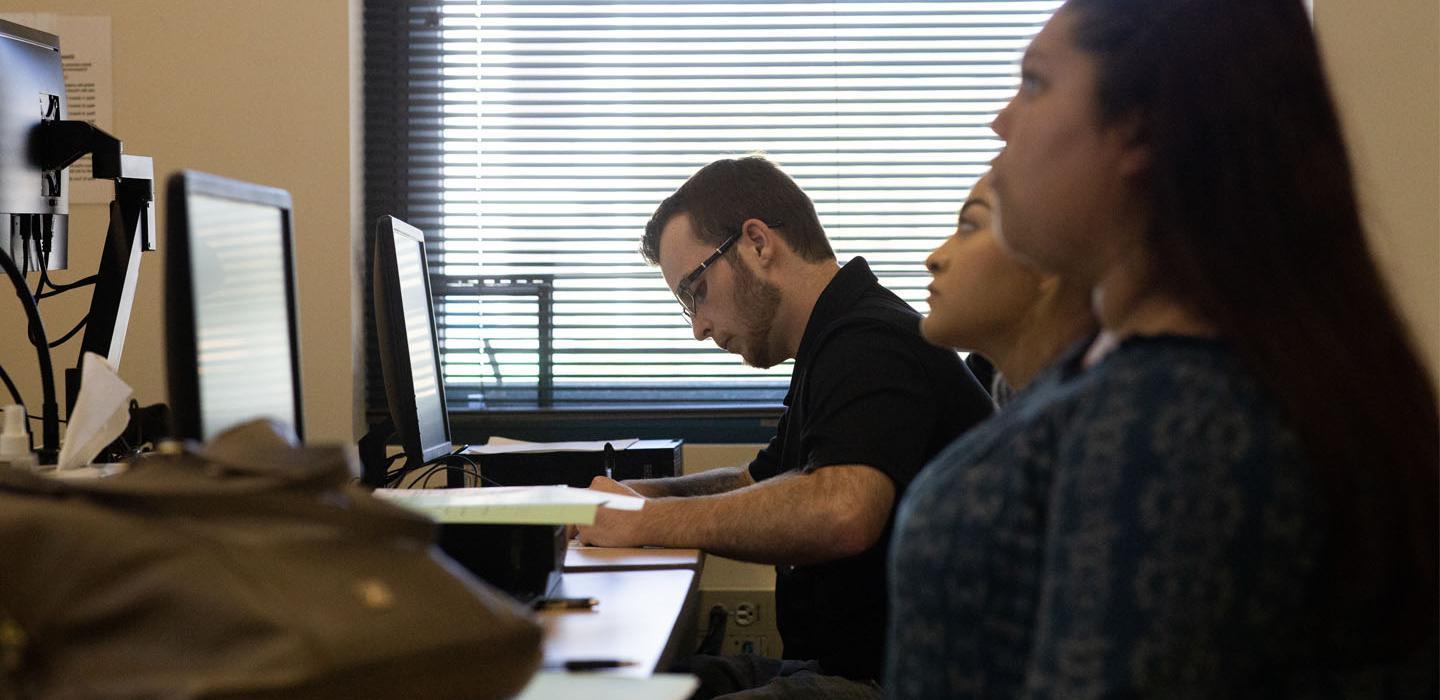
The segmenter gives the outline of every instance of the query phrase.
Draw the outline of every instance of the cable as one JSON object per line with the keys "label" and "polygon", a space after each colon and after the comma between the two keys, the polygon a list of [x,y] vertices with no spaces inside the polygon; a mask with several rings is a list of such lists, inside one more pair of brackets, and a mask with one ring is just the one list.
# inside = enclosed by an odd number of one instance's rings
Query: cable
{"label": "cable", "polygon": [[81,318],[79,322],[73,328],[58,339],[49,343],[49,348],[55,348],[61,346],[75,335],[86,326],[88,319],[88,315]]}
{"label": "cable", "polygon": [[[27,414],[27,418],[31,420],[44,420],[41,416]],[[64,424],[68,423],[68,419],[57,419],[59,423]]]}
{"label": "cable", "polygon": [[[31,225],[31,229],[36,242],[37,257],[39,264],[39,278],[34,294],[37,300],[47,298],[74,289],[95,284],[100,275],[92,275],[71,283],[57,284],[49,277],[48,270],[53,249],[53,228],[49,220],[36,215],[37,223]],[[46,291],[47,286],[50,291]]]}
{"label": "cable", "polygon": [[42,388],[41,414],[43,418],[40,463],[47,464],[55,458],[59,445],[59,411],[55,388],[53,366],[43,323],[37,305],[19,268],[5,251],[0,251],[0,265],[11,280],[16,294],[26,314],[28,322],[28,336],[35,348],[40,369]]}
{"label": "cable", "polygon": [[[420,472],[411,482],[413,488],[426,488],[429,480],[436,473],[442,471],[446,473],[455,471],[471,477],[471,483],[478,485],[503,486],[501,484],[484,476],[479,465],[471,458],[465,455],[452,453],[435,458],[429,462],[412,467],[407,465],[396,469],[388,470],[381,487],[391,487],[402,482],[413,473]],[[405,456],[403,452],[387,456],[387,466]],[[450,464],[450,460],[458,460],[464,464]]]}
{"label": "cable", "polygon": [[[416,468],[417,469],[429,467],[412,481],[412,485],[418,483],[420,488],[426,488],[429,480],[436,472],[442,470],[446,472],[457,471],[474,478],[474,483],[478,485],[486,479],[480,472],[478,465],[468,458],[461,455],[453,455],[447,454],[436,458]],[[446,463],[452,458],[458,458],[464,462],[465,466],[455,466]],[[400,476],[404,477],[404,471]],[[407,469],[405,472],[412,471]]]}
{"label": "cable", "polygon": [[435,472],[442,470],[447,473],[451,471],[457,471],[463,474],[475,477],[477,480],[483,478],[478,472],[459,466],[453,466],[437,461],[418,477],[414,483],[418,483],[420,488],[427,488],[429,479],[433,476]]}
{"label": "cable", "polygon": [[36,215],[36,223],[32,229],[34,236],[37,262],[39,274],[34,295],[38,303],[41,298],[40,294],[49,282],[48,276],[53,228],[49,219]]}
{"label": "cable", "polygon": [[450,459],[459,459],[466,463],[471,469],[465,473],[473,474],[476,478],[477,485],[487,483],[491,486],[503,486],[501,484],[484,476],[478,463],[468,456],[456,453],[442,456],[434,461],[443,463],[443,462]]}
{"label": "cable", "polygon": [[56,284],[46,276],[45,283],[49,290],[38,295],[43,298],[57,295],[64,292],[83,287],[93,285],[98,281],[99,275],[92,275],[74,282],[68,283]]}
{"label": "cable", "polygon": [[409,470],[403,468],[393,472],[389,472],[382,483],[382,487],[387,488],[393,488],[401,482]]}
{"label": "cable", "polygon": [[18,389],[2,366],[0,366],[0,380],[4,380],[3,381],[15,403],[24,407],[25,404]]}
{"label": "cable", "polygon": [[386,470],[380,487],[393,487],[404,479],[406,475],[412,471],[411,466],[407,464],[400,467],[392,469],[391,465],[406,456],[403,451],[389,456],[385,458]]}
{"label": "cable", "polygon": [[21,223],[22,253],[21,273],[22,278],[29,273],[29,266],[30,250],[29,246],[30,234],[30,226],[31,216],[22,216]]}

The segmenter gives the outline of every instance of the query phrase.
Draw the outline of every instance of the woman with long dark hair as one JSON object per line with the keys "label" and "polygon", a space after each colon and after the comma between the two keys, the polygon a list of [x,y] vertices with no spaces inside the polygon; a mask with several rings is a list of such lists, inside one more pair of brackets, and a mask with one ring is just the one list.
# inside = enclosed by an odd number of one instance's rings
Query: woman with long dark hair
{"label": "woman with long dark hair", "polygon": [[1069,348],[1094,335],[1097,327],[1088,303],[1088,291],[1055,276],[1041,274],[1000,247],[1001,213],[989,172],[976,182],[960,209],[955,232],[927,257],[925,264],[932,277],[927,301],[929,312],[921,323],[921,333],[933,344],[976,352],[992,363],[996,372],[988,386],[997,404],[1002,406]]}
{"label": "woman with long dark hair", "polygon": [[887,689],[899,697],[998,695],[1166,696],[1434,695],[1436,667],[1440,438],[1434,390],[1365,244],[1348,156],[1306,11],[1300,0],[1069,0],[1026,50],[1020,91],[993,124],[1006,146],[994,163],[995,188],[1006,214],[1002,243],[1037,268],[1089,287],[1103,333],[1094,345],[1044,373],[1013,406],[939,455],[914,484],[899,512],[892,555],[892,624]]}

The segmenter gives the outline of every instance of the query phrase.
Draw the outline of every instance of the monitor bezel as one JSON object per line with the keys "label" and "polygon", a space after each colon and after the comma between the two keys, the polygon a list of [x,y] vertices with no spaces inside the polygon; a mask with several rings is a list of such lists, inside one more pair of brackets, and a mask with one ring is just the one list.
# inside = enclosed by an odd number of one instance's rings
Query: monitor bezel
{"label": "monitor bezel", "polygon": [[[417,228],[396,217],[384,215],[376,223],[372,261],[372,280],[377,343],[390,418],[406,456],[407,465],[423,464],[450,453],[453,443],[450,429],[437,327],[427,261],[424,234]],[[414,378],[408,350],[397,353],[397,348],[409,348],[409,343],[398,263],[397,236],[419,246],[421,258],[426,311],[431,330],[431,346],[441,410],[442,442],[429,445],[422,444],[420,417],[414,391]]]}
{"label": "monitor bezel", "polygon": [[299,440],[304,440],[304,426],[299,342],[298,309],[293,243],[292,199],[286,190],[186,169],[173,174],[167,184],[165,278],[166,282],[165,307],[167,374],[175,437],[194,440],[214,438],[203,434],[203,399],[199,388],[198,347],[194,301],[195,289],[191,253],[189,195],[201,195],[275,208],[281,212],[281,243],[286,291],[286,312],[289,334],[294,424],[290,426]]}

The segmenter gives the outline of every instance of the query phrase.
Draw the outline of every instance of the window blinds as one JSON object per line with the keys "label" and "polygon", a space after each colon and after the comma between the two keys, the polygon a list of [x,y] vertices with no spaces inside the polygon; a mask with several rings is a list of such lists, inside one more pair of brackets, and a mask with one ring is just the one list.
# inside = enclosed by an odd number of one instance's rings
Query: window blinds
{"label": "window blinds", "polygon": [[764,152],[810,194],[841,261],[864,255],[885,284],[924,311],[925,255],[953,231],[958,205],[1000,146],[988,124],[1014,92],[1022,49],[1061,3],[1036,1],[866,2],[655,2],[368,0],[366,10],[367,210],[371,218],[392,212],[426,231],[450,410],[704,410],[776,406],[784,395],[790,363],[762,372],[693,337],[657,270],[645,265],[637,252],[639,236],[654,207],[699,168],[714,159]]}

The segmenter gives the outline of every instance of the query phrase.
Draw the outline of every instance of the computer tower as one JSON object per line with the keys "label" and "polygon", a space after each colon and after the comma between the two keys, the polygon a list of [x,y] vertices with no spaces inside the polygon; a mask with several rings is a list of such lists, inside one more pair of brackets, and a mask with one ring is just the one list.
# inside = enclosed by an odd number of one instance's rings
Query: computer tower
{"label": "computer tower", "polygon": [[[588,487],[594,477],[605,473],[605,456],[603,450],[481,453],[466,455],[479,462],[486,484],[511,486],[562,484],[579,488]],[[627,446],[614,448],[612,478],[618,480],[672,477],[683,473],[682,440],[637,440]]]}

